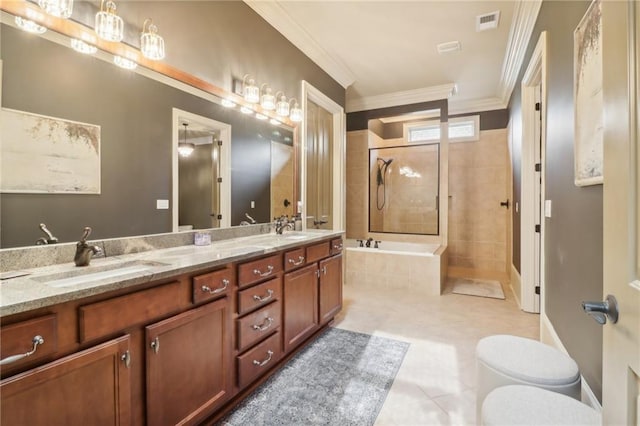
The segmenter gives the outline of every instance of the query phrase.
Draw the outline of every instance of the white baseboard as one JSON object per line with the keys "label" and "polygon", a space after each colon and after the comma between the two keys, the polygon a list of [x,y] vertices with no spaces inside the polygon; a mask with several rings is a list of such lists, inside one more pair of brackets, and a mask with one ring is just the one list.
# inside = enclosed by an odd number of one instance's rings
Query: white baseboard
{"label": "white baseboard", "polygon": [[[556,348],[569,356],[568,352],[557,334],[551,322],[545,313],[540,313],[540,341],[551,346]],[[602,406],[596,397],[585,378],[581,375],[581,401],[598,411],[602,413]]]}
{"label": "white baseboard", "polygon": [[511,290],[514,295],[519,308],[522,309],[521,296],[520,291],[516,291],[514,287],[514,283],[517,284],[516,288],[520,290],[522,285],[521,281],[521,277],[519,273],[512,263],[510,270],[510,286]]}

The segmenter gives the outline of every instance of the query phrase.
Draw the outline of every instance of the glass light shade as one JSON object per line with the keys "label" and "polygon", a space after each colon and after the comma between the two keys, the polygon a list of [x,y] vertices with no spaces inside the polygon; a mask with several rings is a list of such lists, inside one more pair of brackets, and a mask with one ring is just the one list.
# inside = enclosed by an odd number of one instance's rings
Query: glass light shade
{"label": "glass light shade", "polygon": [[229,108],[235,107],[236,105],[234,102],[228,99],[222,99],[221,102],[222,106]]}
{"label": "glass light shade", "polygon": [[283,95],[282,95],[276,105],[276,114],[282,117],[287,117],[289,114],[289,110],[290,108],[285,96]]}
{"label": "glass light shade", "polygon": [[260,91],[259,87],[255,84],[255,80],[249,79],[248,83],[244,85],[243,92],[243,96],[245,100],[250,103],[258,103],[260,100]]}
{"label": "glass light shade", "polygon": [[290,111],[290,115],[289,118],[294,122],[301,122],[303,119],[303,113],[297,102],[296,102]]}
{"label": "glass light shade", "polygon": [[72,48],[76,51],[80,53],[87,54],[93,54],[97,52],[97,47],[78,39],[71,39],[70,43]]}
{"label": "glass light shade", "polygon": [[271,87],[267,86],[264,90],[261,99],[260,103],[262,108],[265,110],[270,111],[275,109],[275,97],[272,93]]}
{"label": "glass light shade", "polygon": [[250,108],[243,106],[242,106],[240,110],[243,113],[249,115],[249,114],[253,114],[254,111]]}
{"label": "glass light shade", "polygon": [[259,120],[266,120],[268,117],[265,115],[258,113],[257,112],[256,117]]}
{"label": "glass light shade", "polygon": [[195,148],[195,145],[191,143],[179,143],[178,148],[178,152],[181,157],[186,157],[190,156],[193,152]]}
{"label": "glass light shade", "polygon": [[135,69],[137,67],[137,63],[135,61],[119,56],[115,56],[114,59],[114,63],[118,66],[124,69],[131,70]]}
{"label": "glass light shade", "polygon": [[116,6],[113,1],[109,0],[106,4],[106,10],[102,10],[97,13],[95,17],[95,30],[97,35],[102,39],[113,42],[120,42],[123,38],[123,20],[115,14]]}
{"label": "glass light shade", "polygon": [[57,17],[66,19],[70,17],[72,13],[73,7],[73,0],[38,0],[38,5],[43,9],[49,14]]}
{"label": "glass light shade", "polygon": [[24,31],[36,34],[42,34],[47,31],[47,28],[38,24],[33,21],[29,20],[16,16],[15,18],[15,22],[18,27]]}
{"label": "glass light shade", "polygon": [[165,56],[165,50],[163,38],[157,34],[157,28],[154,24],[150,24],[148,27],[146,32],[144,32],[144,27],[140,38],[141,42],[141,51],[144,57],[153,60],[162,60]]}

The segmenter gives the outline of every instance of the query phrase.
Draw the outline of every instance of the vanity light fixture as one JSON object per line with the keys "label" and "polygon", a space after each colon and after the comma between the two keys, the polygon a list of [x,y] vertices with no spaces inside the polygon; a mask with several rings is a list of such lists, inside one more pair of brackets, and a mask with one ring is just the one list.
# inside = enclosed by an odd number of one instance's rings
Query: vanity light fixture
{"label": "vanity light fixture", "polygon": [[261,120],[266,120],[268,117],[265,115],[258,113],[256,113],[256,119]]}
{"label": "vanity light fixture", "polygon": [[240,109],[241,112],[245,114],[250,115],[254,113],[254,110],[250,108],[243,106]]}
{"label": "vanity light fixture", "polygon": [[43,9],[49,14],[61,18],[66,19],[70,17],[72,13],[73,5],[73,0],[38,0],[38,5]]}
{"label": "vanity light fixture", "polygon": [[291,99],[290,102],[293,101],[294,103],[292,108],[291,106],[289,118],[294,122],[301,122],[303,119],[303,112],[298,103],[296,99]]}
{"label": "vanity light fixture", "polygon": [[114,63],[118,66],[124,69],[131,70],[135,69],[137,67],[137,63],[134,61],[130,59],[125,58],[121,56],[114,56]]}
{"label": "vanity light fixture", "polygon": [[27,32],[37,34],[42,34],[47,31],[47,28],[38,24],[34,21],[22,18],[16,15],[15,20],[16,25],[21,29]]}
{"label": "vanity light fixture", "polygon": [[120,42],[123,38],[123,19],[115,14],[116,6],[112,0],[108,0],[105,8],[105,1],[102,0],[101,5],[101,10],[95,15],[95,30],[97,35],[102,39],[113,42]]}
{"label": "vanity light fixture", "polygon": [[260,103],[261,107],[265,110],[270,111],[275,109],[275,96],[273,95],[271,87],[265,83],[262,86],[263,89]]}
{"label": "vanity light fixture", "polygon": [[150,18],[144,21],[143,26],[143,30],[140,37],[141,52],[145,58],[153,60],[162,60],[165,56],[165,47],[163,38],[157,34],[157,27]]}
{"label": "vanity light fixture", "polygon": [[221,102],[222,106],[226,107],[227,108],[232,108],[236,106],[236,103],[228,99],[222,99]]}
{"label": "vanity light fixture", "polygon": [[72,38],[70,42],[71,47],[76,51],[80,53],[87,54],[95,54],[97,51],[97,47],[79,39]]}
{"label": "vanity light fixture", "polygon": [[[289,114],[289,104],[287,101],[286,97],[283,92],[278,92],[275,97],[279,99],[278,100],[276,104],[276,114],[279,116],[283,117],[287,117]],[[281,94],[279,97],[278,96],[278,94]]]}
{"label": "vanity light fixture", "polygon": [[195,148],[195,145],[187,142],[187,131],[188,123],[184,122],[186,123],[183,123],[184,129],[184,135],[183,142],[178,144],[178,152],[181,157],[189,157],[193,152]]}
{"label": "vanity light fixture", "polygon": [[243,77],[243,96],[245,101],[251,103],[258,103],[260,100],[260,89],[256,84],[254,79],[248,74]]}

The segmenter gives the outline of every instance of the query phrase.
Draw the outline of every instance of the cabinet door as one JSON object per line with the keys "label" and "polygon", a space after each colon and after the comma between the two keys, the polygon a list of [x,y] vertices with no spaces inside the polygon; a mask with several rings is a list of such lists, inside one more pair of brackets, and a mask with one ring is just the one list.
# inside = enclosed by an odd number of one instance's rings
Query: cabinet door
{"label": "cabinet door", "polygon": [[6,379],[0,382],[1,406],[1,425],[131,425],[131,393],[129,335],[122,337],[77,353]]}
{"label": "cabinet door", "polygon": [[331,320],[342,308],[342,254],[320,262],[319,306],[320,318],[320,323],[324,324]]}
{"label": "cabinet door", "polygon": [[317,276],[318,268],[316,263],[290,273],[284,275],[284,351],[288,352],[299,344],[318,328],[318,280]]}
{"label": "cabinet door", "polygon": [[147,423],[153,425],[195,424],[200,419],[209,414],[229,396],[231,383],[230,322],[228,299],[224,298],[217,301],[175,316],[155,324],[146,327],[147,361]]}

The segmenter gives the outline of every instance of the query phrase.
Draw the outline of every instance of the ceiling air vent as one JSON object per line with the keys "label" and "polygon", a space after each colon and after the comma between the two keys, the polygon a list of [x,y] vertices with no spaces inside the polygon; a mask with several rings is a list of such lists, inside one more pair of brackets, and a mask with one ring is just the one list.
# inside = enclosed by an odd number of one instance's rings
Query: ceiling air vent
{"label": "ceiling air vent", "polygon": [[447,42],[438,44],[437,46],[437,50],[439,54],[444,54],[453,52],[458,51],[461,49],[461,45],[459,41],[450,41],[452,42]]}
{"label": "ceiling air vent", "polygon": [[478,32],[497,28],[498,26],[500,15],[500,11],[496,11],[486,14],[480,15],[476,17],[476,31]]}

